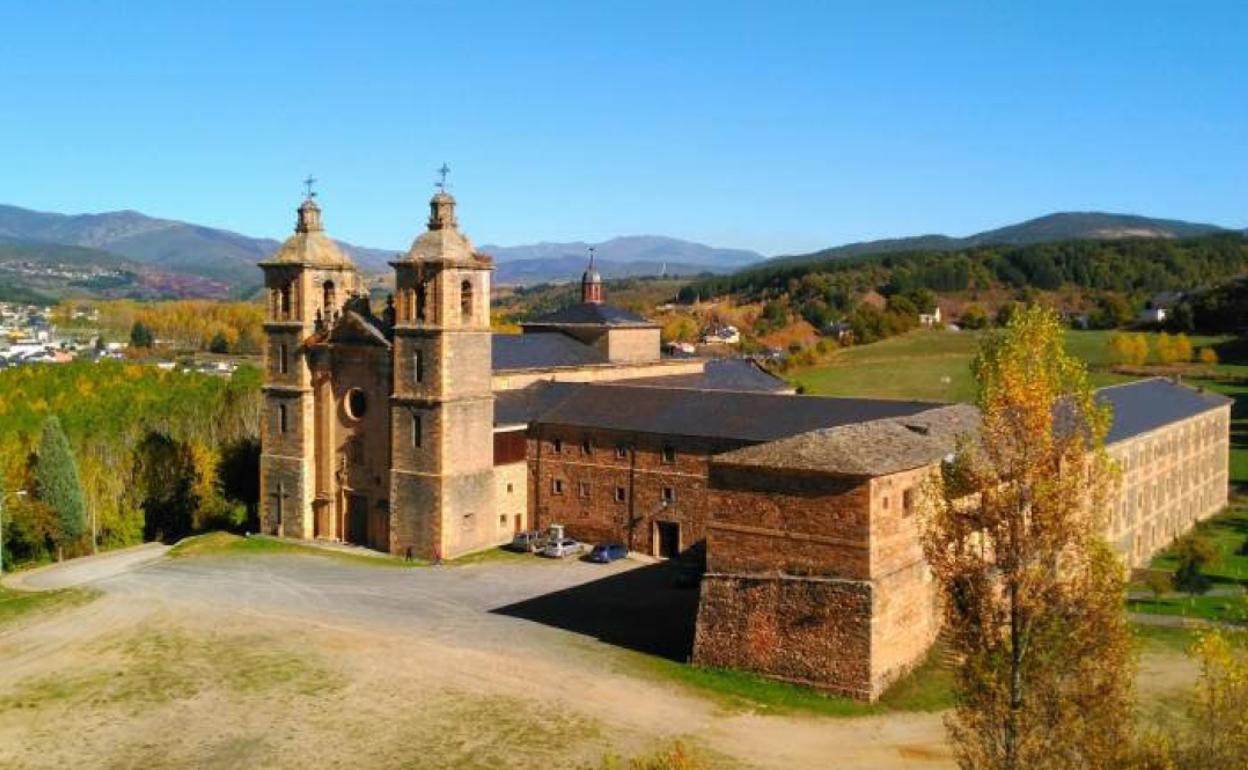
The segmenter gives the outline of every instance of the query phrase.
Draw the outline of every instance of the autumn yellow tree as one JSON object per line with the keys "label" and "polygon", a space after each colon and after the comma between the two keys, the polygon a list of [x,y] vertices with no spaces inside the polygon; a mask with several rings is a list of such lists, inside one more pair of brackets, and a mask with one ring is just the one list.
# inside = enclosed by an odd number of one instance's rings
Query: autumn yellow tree
{"label": "autumn yellow tree", "polygon": [[1141,366],[1147,361],[1148,353],[1148,346],[1147,339],[1143,334],[1115,333],[1110,338],[1108,342],[1110,360],[1114,365],[1129,366]]}
{"label": "autumn yellow tree", "polygon": [[1216,351],[1211,347],[1202,347],[1200,350],[1198,355],[1200,363],[1206,366],[1212,366],[1218,364],[1218,357]]}
{"label": "autumn yellow tree", "polygon": [[1199,666],[1200,673],[1188,699],[1188,720],[1168,722],[1158,731],[1146,736],[1139,742],[1133,760],[1127,766],[1132,770],[1240,770],[1248,766],[1248,637],[1243,630],[1209,629],[1202,632],[1190,651]]}
{"label": "autumn yellow tree", "polygon": [[1173,338],[1172,345],[1172,350],[1175,362],[1190,362],[1193,358],[1193,346],[1186,334],[1180,333]]}
{"label": "autumn yellow tree", "polygon": [[1062,327],[1054,311],[1031,306],[1014,314],[1005,330],[986,339],[974,363],[982,421],[976,440],[965,442],[935,483],[924,534],[925,552],[941,592],[947,642],[960,662],[956,669],[956,706],[946,722],[959,765],[970,770],[1048,770],[1118,766],[1130,742],[1131,662],[1129,635],[1122,606],[1125,570],[1101,535],[1114,472],[1102,446],[1112,416],[1095,399],[1084,365],[1065,351]]}
{"label": "autumn yellow tree", "polygon": [[1167,332],[1163,332],[1157,335],[1155,342],[1155,352],[1158,363],[1165,365],[1173,364],[1180,359],[1175,344],[1175,340]]}

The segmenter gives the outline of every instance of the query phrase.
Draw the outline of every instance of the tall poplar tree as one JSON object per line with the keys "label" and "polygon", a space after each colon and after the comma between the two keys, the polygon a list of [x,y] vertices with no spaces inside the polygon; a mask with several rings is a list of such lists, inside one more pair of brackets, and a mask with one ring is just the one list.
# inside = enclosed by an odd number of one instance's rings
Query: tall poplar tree
{"label": "tall poplar tree", "polygon": [[56,513],[57,521],[57,550],[58,560],[62,559],[64,546],[78,541],[85,531],[87,523],[85,496],[72,450],[57,417],[53,415],[46,418],[43,423],[35,470],[35,479],[39,499]]}
{"label": "tall poplar tree", "polygon": [[956,704],[947,724],[959,765],[968,770],[1047,770],[1115,767],[1130,746],[1132,661],[1123,602],[1125,569],[1102,536],[1115,473],[1102,447],[1112,416],[1094,397],[1084,365],[1065,351],[1062,327],[1055,312],[1037,306],[1015,311],[1004,330],[986,339],[974,363],[982,421],[979,434],[952,459],[938,481],[924,535],[925,551],[942,595],[946,640],[959,662],[955,673]]}

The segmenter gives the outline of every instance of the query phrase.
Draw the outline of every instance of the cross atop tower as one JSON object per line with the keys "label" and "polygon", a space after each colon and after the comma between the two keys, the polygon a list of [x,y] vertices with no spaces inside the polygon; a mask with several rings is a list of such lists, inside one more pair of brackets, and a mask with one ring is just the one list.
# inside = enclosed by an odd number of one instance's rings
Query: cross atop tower
{"label": "cross atop tower", "polygon": [[449,166],[444,161],[440,168],[435,171],[440,175],[440,180],[434,185],[444,192],[446,188],[446,178],[451,170]]}
{"label": "cross atop tower", "polygon": [[316,197],[316,193],[313,188],[314,184],[318,181],[310,173],[303,183],[306,189],[306,197],[311,198]]}

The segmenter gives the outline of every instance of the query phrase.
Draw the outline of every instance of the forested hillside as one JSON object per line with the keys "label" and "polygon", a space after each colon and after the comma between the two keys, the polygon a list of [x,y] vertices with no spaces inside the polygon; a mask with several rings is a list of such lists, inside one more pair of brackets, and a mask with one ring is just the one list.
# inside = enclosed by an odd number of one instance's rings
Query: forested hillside
{"label": "forested hillside", "polygon": [[1248,239],[1237,233],[1223,233],[1184,240],[1151,239],[1089,240],[1011,246],[994,245],[947,251],[920,250],[847,258],[816,259],[809,262],[755,267],[726,276],[707,277],[691,284],[680,292],[683,300],[735,294],[754,298],[790,292],[799,301],[822,301],[842,308],[855,293],[877,288],[887,295],[921,289],[942,293],[997,288],[1051,290],[1072,286],[1095,292],[1142,294],[1163,291],[1187,291],[1211,286],[1242,273],[1248,266]]}
{"label": "forested hillside", "polygon": [[257,496],[258,430],[260,409],[259,372],[241,368],[231,380],[185,372],[166,372],[152,366],[106,362],[48,366],[30,366],[0,371],[0,486],[5,492],[4,540],[5,564],[47,560],[61,544],[67,557],[90,550],[90,523],[81,537],[66,539],[56,515],[42,499],[36,478],[41,458],[37,451],[47,418],[56,417],[68,438],[89,511],[95,513],[100,547],[122,546],[156,538],[170,539],[207,526],[241,526],[253,511]]}

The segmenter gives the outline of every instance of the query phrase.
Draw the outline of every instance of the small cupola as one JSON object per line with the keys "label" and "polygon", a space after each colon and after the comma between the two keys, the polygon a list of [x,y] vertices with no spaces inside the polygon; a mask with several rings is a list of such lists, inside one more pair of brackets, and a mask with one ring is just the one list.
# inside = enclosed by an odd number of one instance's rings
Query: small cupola
{"label": "small cupola", "polygon": [[581,285],[582,291],[582,302],[589,304],[602,304],[604,301],[602,279],[595,266],[595,247],[589,247],[589,264],[582,277]]}
{"label": "small cupola", "polygon": [[457,224],[455,213],[455,198],[442,189],[430,199],[430,217],[428,223],[428,230],[457,229]]}
{"label": "small cupola", "polygon": [[324,230],[320,208],[315,201],[314,193],[307,197],[297,209],[297,220],[295,231],[299,233],[319,232]]}

